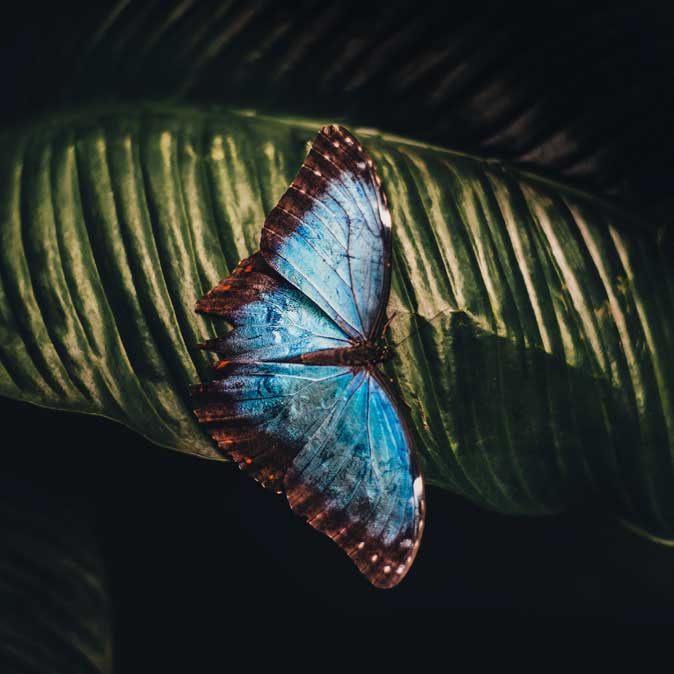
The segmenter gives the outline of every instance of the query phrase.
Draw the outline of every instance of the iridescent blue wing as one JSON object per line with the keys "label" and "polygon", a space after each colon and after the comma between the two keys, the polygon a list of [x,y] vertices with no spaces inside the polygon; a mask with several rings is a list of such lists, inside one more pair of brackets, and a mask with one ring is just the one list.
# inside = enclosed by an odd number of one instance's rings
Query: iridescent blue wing
{"label": "iridescent blue wing", "polygon": [[424,501],[423,484],[413,459],[411,434],[382,376],[372,368],[303,364],[296,360],[305,353],[346,348],[365,338],[378,339],[381,333],[390,286],[391,223],[383,191],[371,160],[352,135],[338,126],[323,128],[295,180],[265,222],[260,252],[241,262],[232,274],[198,302],[197,310],[227,319],[233,330],[200,346],[216,351],[220,356],[212,382],[192,388],[197,415],[223,451],[265,486],[286,495],[293,510],[306,517],[312,526],[336,540],[374,585],[391,588],[403,578],[415,557],[423,527]]}
{"label": "iridescent blue wing", "polygon": [[353,340],[378,337],[384,320],[390,285],[391,247],[391,220],[381,183],[371,158],[355,138],[342,127],[331,125],[323,128],[316,138],[297,176],[265,222],[261,238],[261,252],[271,267],[314,302]]}
{"label": "iridescent blue wing", "polygon": [[380,587],[393,587],[405,576],[416,554],[423,527],[424,503],[423,484],[413,460],[410,435],[382,379],[376,373],[339,366],[309,365],[294,363],[255,363],[231,362],[216,372],[220,378],[192,390],[198,405],[196,412],[220,447],[267,488],[285,492],[293,510],[306,518],[312,526],[335,540],[373,584]]}
{"label": "iridescent blue wing", "polygon": [[331,415],[312,435],[289,467],[285,477],[285,489],[289,503],[296,513],[307,518],[312,526],[329,536],[343,548],[364,575],[377,587],[388,588],[400,582],[409,569],[416,555],[423,529],[425,507],[423,482],[413,458],[411,436],[403,418],[399,413],[384,381],[376,371],[359,370],[354,375],[339,413]]}
{"label": "iridescent blue wing", "polygon": [[196,311],[226,319],[234,328],[224,336],[204,342],[200,347],[217,352],[223,360],[256,361],[279,361],[291,359],[308,352],[349,346],[348,337],[317,306],[270,268],[259,252],[240,262],[232,274],[222,281],[197,302]]}
{"label": "iridescent blue wing", "polygon": [[192,387],[196,415],[222,450],[265,487],[280,493],[283,489],[285,473],[295,456],[325,421],[344,407],[352,377],[351,369],[339,366],[311,366],[293,363],[247,362],[230,362],[214,371],[215,379],[208,383]]}

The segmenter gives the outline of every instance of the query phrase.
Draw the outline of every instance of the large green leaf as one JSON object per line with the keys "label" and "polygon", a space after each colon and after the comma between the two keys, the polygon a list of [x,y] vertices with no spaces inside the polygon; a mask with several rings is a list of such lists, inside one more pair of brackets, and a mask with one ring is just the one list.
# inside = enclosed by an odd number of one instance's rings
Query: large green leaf
{"label": "large green leaf", "polygon": [[524,162],[640,206],[641,212],[673,213],[667,183],[674,167],[674,146],[667,141],[674,105],[670,84],[674,53],[671,48],[671,11],[665,2],[599,8],[588,3],[533,12],[528,5],[509,2],[470,3],[346,0],[330,3],[323,0],[250,0],[152,1],[104,0],[86,5],[66,0],[37,12],[28,4],[16,10],[26,12],[20,40],[16,40],[17,20],[4,22],[7,35],[0,42],[0,53],[7,62],[21,65],[7,70],[7,89],[13,91],[0,112],[7,120],[77,102],[152,99],[244,106],[276,114],[280,111],[310,116],[348,115],[350,119],[455,148]]}
{"label": "large green leaf", "polygon": [[[390,311],[398,312],[390,333],[399,356],[390,365],[417,432],[426,479],[499,511],[535,514],[555,511],[597,494],[611,511],[636,529],[665,540],[673,536],[674,373],[671,366],[674,275],[652,229],[600,201],[510,167],[364,129],[354,129],[375,157],[390,200],[395,228],[395,268]],[[236,262],[256,249],[262,222],[297,170],[320,123],[261,118],[250,114],[146,106],[128,110],[88,111],[43,123],[3,136],[0,182],[0,391],[7,396],[48,406],[104,415],[124,423],[159,444],[212,457],[217,455],[189,412],[188,385],[208,375],[209,357],[191,346],[225,328],[192,313],[195,300],[232,269]]]}
{"label": "large green leaf", "polygon": [[112,614],[102,556],[85,501],[71,495],[66,499],[59,491],[60,485],[51,492],[38,489],[10,473],[0,478],[0,649],[0,659],[3,673],[52,674],[57,671],[72,674],[109,674],[112,670]]}

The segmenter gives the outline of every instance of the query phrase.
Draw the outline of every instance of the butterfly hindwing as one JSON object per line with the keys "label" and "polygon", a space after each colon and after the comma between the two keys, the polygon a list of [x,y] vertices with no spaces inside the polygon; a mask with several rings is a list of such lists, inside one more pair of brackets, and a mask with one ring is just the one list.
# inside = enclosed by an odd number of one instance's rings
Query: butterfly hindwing
{"label": "butterfly hindwing", "polygon": [[338,366],[322,366],[293,363],[232,363],[218,371],[220,378],[193,389],[197,415],[221,449],[264,486],[278,492],[284,491],[293,510],[307,519],[313,527],[331,537],[352,559],[362,573],[378,587],[393,587],[405,576],[415,556],[423,527],[424,505],[423,486],[414,462],[409,432],[381,378],[367,371]]}
{"label": "butterfly hindwing", "polygon": [[197,417],[217,443],[220,449],[263,485],[276,491],[282,491],[286,469],[307,441],[331,415],[342,408],[353,376],[350,369],[340,366],[313,366],[294,363],[246,362],[230,362],[214,372],[219,377],[206,384],[193,387],[192,392]]}
{"label": "butterfly hindwing", "polygon": [[330,125],[321,130],[298,174],[287,191],[265,221],[261,239],[261,251],[270,266],[313,301],[352,338],[373,337],[382,324],[390,287],[391,241],[391,221],[384,192],[372,160],[356,139],[342,127]]}
{"label": "butterfly hindwing", "polygon": [[307,519],[312,526],[329,536],[349,555],[362,573],[377,587],[392,587],[402,579],[409,569],[416,554],[424,523],[424,493],[422,481],[414,462],[410,434],[380,376],[364,369],[356,372],[346,394],[346,403],[325,421],[307,441],[288,468],[285,478],[285,487],[288,500],[294,511]]}

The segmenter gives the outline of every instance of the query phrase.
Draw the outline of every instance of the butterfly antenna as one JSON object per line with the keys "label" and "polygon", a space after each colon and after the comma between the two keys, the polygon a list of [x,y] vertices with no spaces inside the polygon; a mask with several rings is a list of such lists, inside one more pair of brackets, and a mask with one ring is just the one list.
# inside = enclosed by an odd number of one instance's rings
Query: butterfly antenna
{"label": "butterfly antenna", "polygon": [[384,337],[390,326],[393,320],[396,316],[398,312],[394,312],[387,320],[382,329],[381,336]]}

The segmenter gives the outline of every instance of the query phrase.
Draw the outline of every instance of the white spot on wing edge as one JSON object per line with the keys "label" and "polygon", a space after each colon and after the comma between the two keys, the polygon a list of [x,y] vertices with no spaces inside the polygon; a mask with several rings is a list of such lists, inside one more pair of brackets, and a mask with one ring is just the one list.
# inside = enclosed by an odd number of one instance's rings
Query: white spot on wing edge
{"label": "white spot on wing edge", "polygon": [[423,496],[423,482],[421,476],[418,476],[414,481],[413,486],[413,490],[416,500],[420,500]]}
{"label": "white spot on wing edge", "polygon": [[[379,203],[379,214],[382,222],[385,228],[390,229],[392,226],[391,216],[389,211],[386,207]],[[416,494],[416,487],[415,488],[415,496]],[[418,477],[417,480],[421,480]],[[416,479],[414,484],[416,485]]]}

